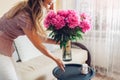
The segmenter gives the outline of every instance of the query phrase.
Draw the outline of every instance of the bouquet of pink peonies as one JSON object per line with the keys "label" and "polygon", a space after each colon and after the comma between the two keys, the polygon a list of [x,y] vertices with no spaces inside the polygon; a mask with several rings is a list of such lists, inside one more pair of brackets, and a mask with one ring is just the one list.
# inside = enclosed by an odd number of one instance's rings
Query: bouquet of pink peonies
{"label": "bouquet of pink peonies", "polygon": [[82,38],[82,34],[86,32],[91,28],[91,24],[90,21],[91,21],[90,17],[85,14],[86,13],[79,14],[77,11],[73,10],[60,10],[56,12],[52,11],[50,11],[47,15],[44,21],[44,24],[47,29],[48,30],[53,31],[48,35],[52,38],[57,42],[60,42],[60,48],[65,47],[66,47],[67,42],[70,40],[75,40],[80,39]]}

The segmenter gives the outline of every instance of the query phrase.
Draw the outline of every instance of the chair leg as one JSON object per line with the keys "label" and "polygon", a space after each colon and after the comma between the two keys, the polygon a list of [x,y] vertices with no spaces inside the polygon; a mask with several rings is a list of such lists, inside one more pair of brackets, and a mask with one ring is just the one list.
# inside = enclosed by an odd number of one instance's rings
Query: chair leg
{"label": "chair leg", "polygon": [[14,46],[17,54],[18,56],[18,60],[15,62],[22,62],[22,61],[19,54],[17,47],[14,41]]}

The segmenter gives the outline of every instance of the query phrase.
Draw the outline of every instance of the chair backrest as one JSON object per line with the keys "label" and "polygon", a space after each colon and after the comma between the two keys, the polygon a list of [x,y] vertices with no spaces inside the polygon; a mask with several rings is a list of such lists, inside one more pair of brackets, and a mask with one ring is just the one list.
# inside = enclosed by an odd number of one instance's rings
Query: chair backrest
{"label": "chair backrest", "polygon": [[87,51],[88,55],[88,57],[86,62],[90,67],[91,65],[91,55],[89,51],[86,46],[81,43],[76,42],[72,42],[72,43],[71,47],[75,48],[73,47],[78,47],[82,49]]}

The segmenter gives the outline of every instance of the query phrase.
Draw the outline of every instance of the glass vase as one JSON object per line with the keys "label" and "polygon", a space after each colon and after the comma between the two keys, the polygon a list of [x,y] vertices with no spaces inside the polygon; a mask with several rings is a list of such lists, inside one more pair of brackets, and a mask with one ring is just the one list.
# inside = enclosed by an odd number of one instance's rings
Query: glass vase
{"label": "glass vase", "polygon": [[63,49],[63,61],[71,61],[72,60],[71,47],[71,41],[68,41],[65,48],[64,46]]}

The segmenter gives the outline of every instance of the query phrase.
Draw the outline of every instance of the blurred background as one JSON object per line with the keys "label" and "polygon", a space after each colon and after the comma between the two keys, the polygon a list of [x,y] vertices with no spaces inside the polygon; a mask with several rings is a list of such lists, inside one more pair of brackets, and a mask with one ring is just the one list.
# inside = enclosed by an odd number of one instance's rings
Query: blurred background
{"label": "blurred background", "polygon": [[[120,0],[56,0],[55,9],[55,10],[66,9],[73,9],[79,11],[80,13],[84,12],[88,14],[92,19],[92,28],[89,32],[85,34],[83,40],[76,41],[82,43],[89,49],[92,56],[92,65],[97,71],[99,73],[103,75],[109,76],[113,78],[115,80],[120,80],[120,61],[119,63],[120,55],[120,47],[119,43],[120,39]],[[19,0],[1,0],[0,3],[0,16],[1,16],[13,6],[16,2],[21,1]]]}

